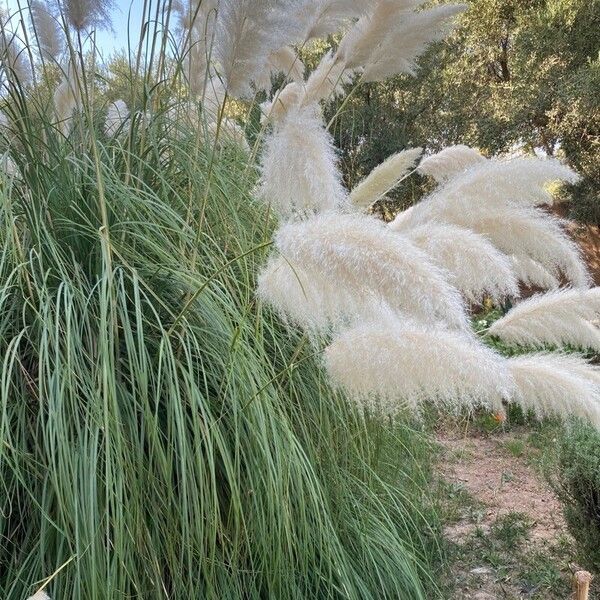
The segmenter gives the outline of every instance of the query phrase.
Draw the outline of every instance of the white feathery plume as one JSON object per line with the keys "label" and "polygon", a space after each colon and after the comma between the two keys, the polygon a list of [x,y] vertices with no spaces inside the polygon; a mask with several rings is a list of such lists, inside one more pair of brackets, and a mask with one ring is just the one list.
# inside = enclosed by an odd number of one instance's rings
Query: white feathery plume
{"label": "white feathery plume", "polygon": [[106,134],[111,138],[121,131],[124,124],[130,116],[129,110],[125,102],[121,99],[119,99],[109,105],[104,128]]}
{"label": "white feathery plume", "polygon": [[39,590],[34,594],[26,599],[29,600],[50,600],[50,596],[44,591],[43,590]]}
{"label": "white feathery plume", "polygon": [[333,281],[314,271],[307,271],[281,257],[271,258],[258,276],[257,294],[260,299],[274,308],[284,321],[298,326],[310,332],[327,331],[340,324],[353,319],[369,311],[367,295],[357,296],[352,289],[345,288],[339,281]]}
{"label": "white feathery plume", "polygon": [[496,159],[477,162],[461,174],[455,174],[431,196],[431,203],[440,202],[444,204],[451,202],[459,204],[464,208],[485,204],[492,207],[505,206],[515,206],[530,207],[553,204],[553,197],[545,186],[554,181],[566,181],[574,184],[580,177],[571,169],[555,159],[542,159],[530,157],[520,157],[507,160]]}
{"label": "white feathery plume", "polygon": [[468,218],[462,220],[461,224],[485,236],[499,249],[505,253],[528,257],[532,259],[553,276],[558,277],[562,274],[574,287],[589,288],[592,282],[590,275],[585,263],[582,259],[580,250],[564,231],[561,220],[534,209],[523,209],[503,210],[489,210],[487,216],[482,216],[474,221]]}
{"label": "white feathery plume", "polygon": [[456,145],[448,147],[437,153],[427,157],[422,160],[417,169],[420,173],[434,178],[438,183],[442,183],[461,173],[477,164],[486,162],[486,159],[476,150],[464,145]]}
{"label": "white feathery plume", "polygon": [[304,76],[305,66],[295,51],[290,46],[285,46],[270,54],[267,60],[267,64],[268,68],[271,73],[283,73],[289,79],[296,81],[304,81]]}
{"label": "white feathery plume", "polygon": [[32,74],[30,65],[27,59],[27,53],[25,49],[19,45],[15,34],[7,31],[2,24],[0,35],[0,62],[4,71],[4,78],[11,84],[16,84],[20,86],[28,85],[31,81]]}
{"label": "white feathery plume", "polygon": [[408,239],[427,254],[434,263],[443,268],[450,274],[449,282],[462,293],[471,303],[478,303],[485,297],[490,297],[497,302],[510,297],[518,297],[519,293],[518,281],[513,272],[510,260],[506,255],[499,251],[484,237],[466,229],[446,224],[430,223],[402,232]]}
{"label": "white feathery plume", "polygon": [[411,170],[422,152],[422,148],[415,148],[402,151],[391,156],[378,166],[353,189],[350,195],[350,200],[355,206],[362,207],[368,207],[383,197],[390,191],[397,186],[400,182]]}
{"label": "white feathery plume", "polygon": [[298,82],[291,82],[275,95],[273,101],[267,101],[261,104],[262,116],[262,120],[268,119],[272,122],[278,122],[282,121],[292,108],[298,107],[304,95],[304,86]]}
{"label": "white feathery plume", "polygon": [[318,0],[306,2],[299,10],[298,17],[305,23],[304,27],[303,42],[315,38],[321,38],[338,32],[351,20],[362,16],[371,10],[378,0]]}
{"label": "white feathery plume", "polygon": [[212,120],[207,120],[207,129],[209,134],[212,139],[219,147],[229,143],[237,146],[246,152],[250,152],[250,148],[243,128],[234,120],[227,117],[223,117],[218,128],[217,122]]}
{"label": "white feathery plume", "polygon": [[416,60],[431,43],[442,39],[451,31],[453,17],[465,11],[468,5],[442,5],[426,11],[412,13],[399,20],[380,45],[376,47],[364,64],[363,81],[368,82],[382,81],[387,78],[402,73],[414,74],[417,68]]}
{"label": "white feathery plume", "polygon": [[527,256],[521,256],[511,255],[509,258],[514,273],[518,280],[522,282],[527,286],[535,287],[546,290],[557,289],[560,285],[558,278],[536,261]]}
{"label": "white feathery plume", "polygon": [[189,87],[190,95],[195,96],[202,96],[211,70],[209,66],[212,50],[216,17],[218,4],[218,0],[185,0],[174,5],[174,12],[178,15],[183,41],[181,53],[184,58],[184,67]]}
{"label": "white feathery plume", "polygon": [[425,0],[379,0],[372,11],[362,17],[358,21],[346,34],[342,39],[336,53],[336,60],[344,63],[346,68],[353,69],[363,67],[371,58],[374,52],[383,45],[388,37],[393,38],[394,30],[400,21],[405,18],[408,12],[423,2]]}
{"label": "white feathery plume", "polygon": [[315,273],[330,283],[352,291],[356,295],[375,296],[389,304],[392,309],[400,311],[424,322],[435,322],[442,321],[455,328],[468,331],[469,327],[460,293],[446,282],[447,274],[429,261],[428,256],[402,236],[395,234],[380,220],[366,215],[330,213],[315,216],[302,222],[284,224],[276,233],[275,244],[285,258],[309,273]]}
{"label": "white feathery plume", "polygon": [[56,89],[53,98],[55,115],[57,120],[57,124],[64,136],[67,135],[71,128],[72,124],[72,117],[80,102],[80,96],[79,89],[76,82],[71,79],[68,72]]}
{"label": "white feathery plume", "polygon": [[470,229],[488,238],[495,246],[506,254],[530,258],[555,277],[562,273],[576,287],[590,287],[590,278],[578,248],[563,231],[563,222],[534,207],[538,204],[547,202],[552,199],[543,185],[557,179],[573,180],[577,178],[570,169],[553,160],[527,159],[515,159],[510,161],[489,161],[475,165],[462,174],[455,176],[424,200],[407,212],[399,214],[392,226],[396,230],[404,230],[433,221],[442,221]]}
{"label": "white feathery plume", "polygon": [[61,10],[65,15],[69,23],[79,32],[92,28],[111,28],[111,20],[110,13],[113,6],[113,0],[61,0],[60,4]]}
{"label": "white feathery plume", "polygon": [[595,426],[600,427],[600,390],[598,370],[580,357],[540,353],[538,354],[518,356],[507,360],[508,366],[516,385],[515,393],[512,399],[526,410],[532,410],[538,418],[556,415],[562,417],[574,415],[589,419]]}
{"label": "white feathery plume", "polygon": [[299,42],[302,36],[303,23],[291,18],[297,3],[293,0],[280,0],[276,4],[270,0],[220,0],[215,32],[215,57],[229,93],[234,97],[242,98],[252,96],[251,82],[259,80],[267,68],[270,55],[284,47]]}
{"label": "white feathery plume", "polygon": [[544,204],[552,204],[552,196],[545,186],[554,181],[576,182],[579,178],[572,170],[554,159],[527,158],[523,157],[509,160],[489,160],[479,161],[462,173],[456,173],[419,205],[417,212],[421,213],[427,209],[428,214],[427,218],[431,218],[444,211],[465,212],[481,211],[501,207],[532,207]]}
{"label": "white feathery plume", "polygon": [[314,106],[336,94],[341,93],[345,84],[349,82],[352,76],[352,72],[346,70],[344,64],[335,61],[334,55],[330,52],[324,55],[316,69],[312,72],[304,85],[298,81],[293,81],[278,92],[272,102],[265,102],[262,106],[263,114],[273,122],[280,121],[294,108],[299,107],[304,108]]}
{"label": "white feathery plume", "polygon": [[595,322],[600,314],[600,287],[587,290],[565,289],[534,296],[519,303],[503,317],[492,324],[489,333],[511,344],[537,346],[551,345],[555,346],[570,345],[586,349],[600,350],[600,331]]}
{"label": "white feathery plume", "polygon": [[39,47],[43,58],[57,62],[64,47],[64,34],[57,19],[52,12],[49,6],[42,0],[30,0],[29,5],[31,19],[35,35],[39,43]]}
{"label": "white feathery plume", "polygon": [[349,82],[352,76],[352,71],[346,69],[346,67],[343,63],[336,61],[335,56],[331,53],[327,53],[322,58],[316,69],[311,73],[306,82],[304,90],[304,94],[301,103],[305,106],[317,103],[327,99],[331,96],[342,92],[343,86]]}
{"label": "white feathery plume", "polygon": [[496,410],[502,410],[502,400],[513,395],[512,379],[502,358],[474,338],[437,326],[428,327],[384,313],[378,319],[365,321],[342,332],[325,351],[325,364],[332,381],[344,389],[360,404],[390,413],[398,412],[404,405],[417,410],[423,402],[430,401],[444,405],[455,410],[483,405]]}
{"label": "white feathery plume", "polygon": [[331,136],[324,128],[318,106],[292,110],[266,137],[261,160],[261,177],[257,192],[260,199],[274,208],[280,216],[304,215],[341,206],[347,203],[347,196],[341,182],[341,176],[337,167],[337,157]]}

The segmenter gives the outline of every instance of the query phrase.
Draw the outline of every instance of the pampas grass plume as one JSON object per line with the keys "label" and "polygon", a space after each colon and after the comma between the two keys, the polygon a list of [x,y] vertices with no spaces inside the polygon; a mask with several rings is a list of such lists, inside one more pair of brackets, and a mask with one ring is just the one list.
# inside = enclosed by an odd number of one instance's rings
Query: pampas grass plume
{"label": "pampas grass plume", "polygon": [[43,590],[39,590],[34,594],[26,599],[29,600],[50,600],[50,596],[44,591]]}
{"label": "pampas grass plume", "polygon": [[260,299],[274,308],[283,320],[311,332],[327,331],[347,320],[364,313],[365,307],[362,301],[366,298],[355,295],[352,289],[345,289],[337,282],[322,276],[314,271],[309,272],[281,257],[271,258],[258,276],[257,294]]}
{"label": "pampas grass plume", "polygon": [[464,145],[455,145],[447,148],[422,160],[417,169],[422,174],[432,177],[439,183],[446,181],[477,164],[486,162],[486,159],[476,150]]}
{"label": "pampas grass plume", "polygon": [[414,74],[417,68],[416,59],[433,42],[443,39],[451,29],[451,22],[454,17],[467,9],[468,5],[446,5],[434,7],[430,10],[412,13],[401,18],[393,25],[382,43],[374,47],[373,51],[365,62],[362,80],[366,82],[382,81],[387,78],[402,73]]}
{"label": "pampas grass plume", "polygon": [[29,4],[31,20],[39,43],[40,50],[44,58],[49,60],[58,61],[64,46],[64,34],[57,19],[51,11],[49,6],[41,0],[30,0]]}
{"label": "pampas grass plume", "polygon": [[385,412],[395,413],[406,404],[417,410],[423,401],[433,401],[455,410],[466,407],[470,409],[479,404],[502,411],[501,401],[512,394],[512,381],[502,358],[473,339],[440,327],[424,327],[403,318],[383,315],[381,319],[361,323],[346,330],[335,338],[325,352],[325,362],[327,370],[334,383],[343,388],[360,403],[379,408]]}
{"label": "pampas grass plume", "polygon": [[412,168],[422,152],[422,148],[415,148],[400,152],[391,156],[378,166],[351,191],[350,198],[351,202],[356,206],[361,207],[368,207],[391,191],[407,174]]}
{"label": "pampas grass plume", "polygon": [[587,349],[600,350],[600,331],[594,323],[600,314],[600,287],[587,290],[559,290],[541,295],[541,293],[521,302],[513,308],[503,317],[492,324],[489,333],[511,344],[537,346],[552,345],[556,346],[569,345]]}
{"label": "pampas grass plume", "polygon": [[455,287],[472,303],[479,303],[485,297],[489,297],[498,302],[508,297],[519,297],[518,280],[513,272],[511,263],[508,257],[494,247],[486,238],[466,229],[447,224],[429,223],[429,224],[409,229],[403,233],[408,239],[427,254],[435,264],[445,269],[450,275],[449,281]]}
{"label": "pampas grass plume", "polygon": [[129,110],[126,104],[123,100],[119,99],[109,105],[105,122],[105,132],[109,137],[113,137],[119,132],[120,132],[124,124],[129,117]]}
{"label": "pampas grass plume", "polygon": [[275,125],[273,130],[266,138],[261,159],[261,177],[258,189],[258,196],[267,204],[273,207],[281,217],[290,217],[296,215],[305,215],[342,206],[347,202],[347,194],[341,183],[341,176],[337,167],[337,156],[331,136],[325,129],[322,123],[320,113],[317,107],[308,107],[303,109],[294,109],[286,115],[282,122]]}
{"label": "pampas grass plume", "polygon": [[531,355],[525,355],[508,359],[508,366],[515,382],[515,393],[512,399],[522,406],[525,410],[532,410],[538,418],[557,416],[564,418],[573,415],[585,418],[592,422],[596,427],[600,427],[600,390],[598,369],[579,357],[540,353]]}
{"label": "pampas grass plume", "polygon": [[284,224],[275,235],[275,244],[285,258],[309,273],[313,273],[359,296],[364,295],[378,296],[395,310],[401,311],[415,319],[430,323],[440,321],[459,329],[468,330],[468,324],[460,294],[446,282],[446,273],[430,262],[425,254],[406,239],[390,230],[378,219],[364,215],[325,213],[301,222]]}

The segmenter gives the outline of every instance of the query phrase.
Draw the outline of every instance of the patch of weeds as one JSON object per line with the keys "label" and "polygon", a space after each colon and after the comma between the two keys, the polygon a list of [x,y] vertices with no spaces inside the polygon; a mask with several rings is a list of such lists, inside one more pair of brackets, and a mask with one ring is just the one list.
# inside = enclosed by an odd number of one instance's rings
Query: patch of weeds
{"label": "patch of weeds", "polygon": [[519,575],[523,591],[530,590],[536,594],[531,596],[535,598],[545,599],[550,597],[563,598],[567,598],[569,593],[569,577],[556,565],[560,564],[560,557],[540,550],[536,550],[525,555]]}
{"label": "patch of weeds", "polygon": [[472,521],[480,520],[481,516],[481,505],[466,489],[462,484],[452,483],[440,479],[438,486],[440,502],[442,510],[442,518],[445,523],[452,524],[464,519]]}
{"label": "patch of weeds", "polygon": [[498,518],[492,526],[491,532],[495,539],[502,548],[506,550],[513,550],[521,546],[528,536],[533,524],[530,518],[523,513],[517,512],[510,512]]}
{"label": "patch of weeds", "polygon": [[520,439],[512,439],[504,442],[503,446],[511,455],[518,458],[523,456],[525,452],[526,448],[526,442]]}

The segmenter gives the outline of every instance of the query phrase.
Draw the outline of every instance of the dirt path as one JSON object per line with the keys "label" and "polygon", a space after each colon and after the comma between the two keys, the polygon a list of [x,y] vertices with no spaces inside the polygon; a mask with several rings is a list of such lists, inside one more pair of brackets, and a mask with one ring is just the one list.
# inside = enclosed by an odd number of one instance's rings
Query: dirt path
{"label": "dirt path", "polygon": [[487,600],[531,598],[548,600],[569,599],[570,562],[573,558],[573,541],[568,533],[559,501],[532,465],[536,450],[528,444],[526,435],[505,434],[489,435],[444,432],[437,437],[442,449],[439,467],[448,502],[445,536],[450,543],[454,568],[452,574],[455,583],[452,600]]}

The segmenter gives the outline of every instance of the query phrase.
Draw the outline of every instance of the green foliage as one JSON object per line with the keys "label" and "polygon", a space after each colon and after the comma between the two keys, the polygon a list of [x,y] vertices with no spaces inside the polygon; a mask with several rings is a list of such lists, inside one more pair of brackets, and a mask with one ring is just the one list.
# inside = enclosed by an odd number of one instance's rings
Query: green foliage
{"label": "green foliage", "polygon": [[436,593],[429,573],[438,557],[437,520],[426,494],[429,449],[421,433],[402,423],[384,423],[370,418],[328,387],[309,340],[284,328],[254,297],[255,272],[267,255],[272,226],[267,208],[257,207],[249,194],[255,178],[244,154],[235,147],[214,148],[200,130],[183,132],[158,112],[144,130],[134,120],[120,136],[109,141],[98,130],[92,108],[81,114],[69,139],[64,139],[35,106],[23,105],[10,114],[17,143],[11,152],[22,178],[3,178],[0,190],[0,440],[0,596],[8,600],[22,600],[51,577],[46,588],[54,598],[106,599],[115,598],[431,598]]}
{"label": "green foliage", "polygon": [[550,480],[557,491],[563,505],[565,517],[571,533],[578,543],[581,564],[593,570],[600,570],[600,433],[591,426],[574,420],[570,425],[559,434],[555,460],[549,462],[548,472]]}

